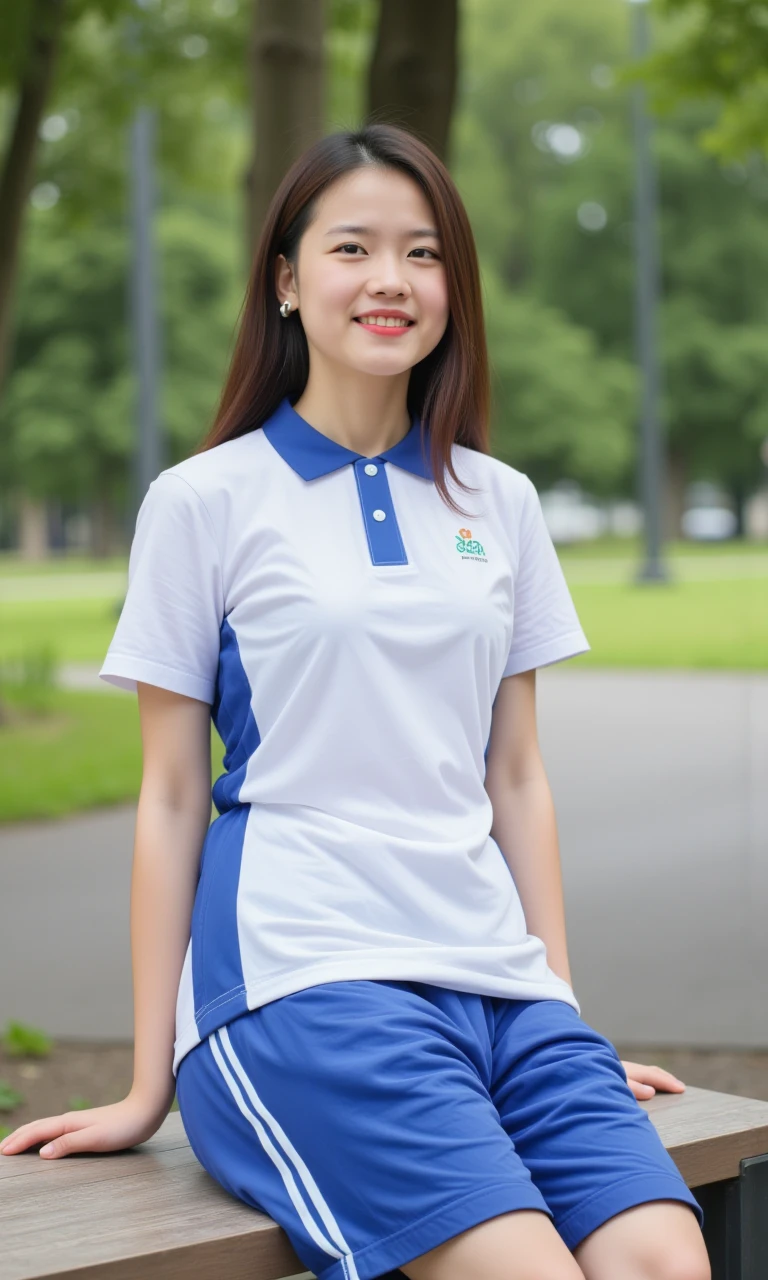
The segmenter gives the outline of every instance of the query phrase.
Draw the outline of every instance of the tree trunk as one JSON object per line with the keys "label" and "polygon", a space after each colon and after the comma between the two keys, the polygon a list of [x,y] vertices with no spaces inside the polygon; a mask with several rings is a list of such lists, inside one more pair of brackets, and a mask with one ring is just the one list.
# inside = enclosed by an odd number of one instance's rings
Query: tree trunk
{"label": "tree trunk", "polygon": [[376,43],[369,70],[368,93],[368,122],[383,121],[400,124],[419,136],[448,164],[450,126],[456,92],[458,29],[458,0],[380,0],[379,19]]}
{"label": "tree trunk", "polygon": [[685,493],[687,482],[687,467],[686,460],[682,454],[670,448],[667,459],[662,522],[664,539],[679,539],[682,535],[681,522],[685,507]]}
{"label": "tree trunk", "polygon": [[49,549],[48,540],[47,510],[45,501],[22,493],[19,497],[18,518],[18,542],[19,554],[23,560],[38,561],[46,557]]}
{"label": "tree trunk", "polygon": [[745,510],[747,496],[746,485],[741,480],[733,480],[730,485],[730,493],[734,511],[736,518],[736,527],[734,536],[743,540],[745,534],[746,515]]}
{"label": "tree trunk", "polygon": [[325,132],[325,68],[324,41],[326,25],[326,0],[255,0],[249,57],[253,115],[254,159],[245,177],[248,266],[259,236],[268,204],[292,161]]}
{"label": "tree trunk", "polygon": [[103,487],[90,505],[90,554],[95,558],[105,558],[112,554],[118,540],[115,513],[112,501]]}
{"label": "tree trunk", "polygon": [[65,0],[31,0],[30,43],[27,58],[20,77],[15,114],[10,127],[8,147],[0,174],[0,390],[10,361],[12,306],[20,252],[25,207],[32,179],[39,127],[49,97],[60,39]]}

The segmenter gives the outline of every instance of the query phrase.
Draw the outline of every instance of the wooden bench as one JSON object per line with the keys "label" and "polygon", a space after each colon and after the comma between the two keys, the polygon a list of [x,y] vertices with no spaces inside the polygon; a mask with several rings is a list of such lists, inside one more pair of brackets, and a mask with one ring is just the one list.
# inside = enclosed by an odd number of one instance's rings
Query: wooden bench
{"label": "wooden bench", "polygon": [[[39,1158],[37,1150],[0,1158],[0,1280],[65,1277],[69,1280],[276,1280],[291,1276],[308,1276],[281,1229],[272,1220],[228,1195],[202,1169],[189,1147],[178,1111],[170,1113],[154,1137],[134,1149],[109,1154],[72,1156],[49,1162]],[[704,1209],[706,1238],[714,1280],[768,1280],[768,1103],[687,1086],[684,1095],[660,1094],[641,1104],[652,1119],[674,1161]]]}

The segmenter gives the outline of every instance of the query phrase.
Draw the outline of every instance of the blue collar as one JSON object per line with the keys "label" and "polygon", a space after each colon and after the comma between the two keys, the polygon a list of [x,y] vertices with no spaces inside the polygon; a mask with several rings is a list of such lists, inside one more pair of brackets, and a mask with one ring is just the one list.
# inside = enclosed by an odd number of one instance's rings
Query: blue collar
{"label": "blue collar", "polygon": [[[270,442],[287,463],[305,480],[312,480],[356,461],[364,456],[343,446],[313,427],[295,411],[286,396],[262,428]],[[424,478],[433,479],[429,457],[422,457],[420,419],[415,415],[408,433],[396,445],[376,456],[376,460],[385,460]]]}

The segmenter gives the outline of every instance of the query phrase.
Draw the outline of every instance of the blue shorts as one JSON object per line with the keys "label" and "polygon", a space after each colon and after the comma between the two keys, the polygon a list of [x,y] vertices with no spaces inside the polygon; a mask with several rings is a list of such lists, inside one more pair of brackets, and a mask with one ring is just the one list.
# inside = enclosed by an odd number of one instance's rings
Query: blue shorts
{"label": "blue shorts", "polygon": [[197,1160],[228,1192],[272,1217],[285,1231],[303,1265],[321,1280],[369,1280],[395,1269],[481,1221],[511,1210],[534,1209],[547,1213],[570,1250],[610,1217],[632,1206],[659,1198],[687,1203],[703,1227],[702,1210],[627,1083],[616,1049],[563,1001],[506,999],[461,992],[418,981],[354,980],[320,984],[282,997],[234,1019],[189,1051],[177,1068],[177,1097],[184,1127]]}

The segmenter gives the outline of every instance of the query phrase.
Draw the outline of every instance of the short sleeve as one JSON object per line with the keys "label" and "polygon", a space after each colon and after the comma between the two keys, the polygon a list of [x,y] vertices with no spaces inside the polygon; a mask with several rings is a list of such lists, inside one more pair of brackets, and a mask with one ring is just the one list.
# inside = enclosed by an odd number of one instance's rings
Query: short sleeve
{"label": "short sleeve", "polygon": [[212,521],[198,492],[178,473],[162,472],[150,485],[139,509],[129,558],[127,595],[99,675],[106,682],[134,692],[138,680],[210,703],[214,701],[220,646],[220,629],[223,618],[223,591],[220,559]]}
{"label": "short sleeve", "polygon": [[518,569],[515,582],[512,644],[502,678],[554,663],[587,651],[590,646],[583,631],[552,540],[545,522],[538,493],[530,479],[526,476],[526,490],[520,518]]}

